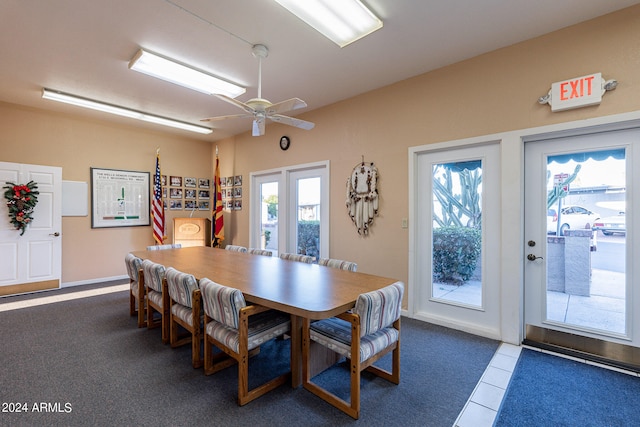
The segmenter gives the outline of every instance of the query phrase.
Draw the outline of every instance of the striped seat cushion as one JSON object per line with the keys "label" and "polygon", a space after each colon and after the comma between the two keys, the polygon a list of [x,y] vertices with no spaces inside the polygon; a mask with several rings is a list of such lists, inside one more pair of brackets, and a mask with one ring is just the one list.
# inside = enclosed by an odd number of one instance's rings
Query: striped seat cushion
{"label": "striped seat cushion", "polygon": [[200,287],[202,295],[204,310],[207,315],[216,321],[235,330],[239,327],[239,310],[247,306],[242,292],[237,289],[224,286],[214,282],[207,278],[200,279]]}
{"label": "striped seat cushion", "polygon": [[130,287],[131,291],[132,294],[137,297],[138,295],[139,284],[136,280],[136,282],[132,282]]}
{"label": "striped seat cushion", "polygon": [[142,262],[142,266],[144,277],[144,282],[147,287],[161,293],[162,291],[162,283],[164,279],[165,275],[165,268],[163,265],[155,263],[149,260],[145,260]]}
{"label": "striped seat cushion", "polygon": [[175,316],[179,318],[188,324],[188,325],[193,327],[193,309],[179,304],[175,304],[171,306],[171,313]]}
{"label": "striped seat cushion", "polygon": [[346,261],[337,259],[321,258],[317,261],[319,265],[355,272],[357,269],[357,264],[353,262]]}
{"label": "striped seat cushion", "polygon": [[272,255],[272,251],[268,250],[256,249],[257,248],[252,248],[248,250],[248,253],[258,255],[266,256],[271,257]]}
{"label": "striped seat cushion", "polygon": [[193,303],[192,298],[193,291],[198,289],[198,283],[194,276],[190,274],[181,272],[172,267],[168,267],[165,272],[170,298],[177,303],[188,308],[191,308]]}
{"label": "striped seat cushion", "polygon": [[315,257],[299,254],[287,253],[283,253],[279,255],[281,259],[312,264],[315,262]]}
{"label": "striped seat cushion", "polygon": [[147,294],[148,300],[155,304],[157,306],[163,309],[162,293],[151,289],[149,289]]}
{"label": "striped seat cushion", "polygon": [[[314,341],[345,357],[351,358],[351,323],[337,318],[330,318],[311,323],[310,332],[310,338]],[[398,330],[392,327],[388,327],[377,331],[360,339],[360,362],[367,360],[398,340],[399,334]]]}
{"label": "striped seat cushion", "polygon": [[247,252],[247,248],[242,246],[234,245],[227,245],[226,247],[225,245],[225,250],[237,252],[246,253]]}
{"label": "striped seat cushion", "polygon": [[[253,315],[249,317],[248,336],[248,350],[251,350],[274,338],[286,333],[290,332],[290,316],[274,310],[270,310]],[[237,353],[239,350],[239,334],[238,329],[227,326],[215,320],[207,323],[206,332],[211,337],[220,342]]]}
{"label": "striped seat cushion", "polygon": [[183,244],[179,243],[175,243],[176,244],[151,245],[146,247],[146,250],[161,250],[172,249],[181,248]]}
{"label": "striped seat cushion", "polygon": [[359,295],[353,312],[360,316],[361,328],[361,337],[371,334],[377,331],[391,326],[400,316],[404,287],[403,282],[396,282],[391,285],[384,287],[384,288]]}
{"label": "striped seat cushion", "polygon": [[132,287],[135,281],[136,285],[139,279],[138,274],[142,266],[142,259],[139,258],[130,253],[125,256],[125,263],[127,270],[127,274],[130,279]]}

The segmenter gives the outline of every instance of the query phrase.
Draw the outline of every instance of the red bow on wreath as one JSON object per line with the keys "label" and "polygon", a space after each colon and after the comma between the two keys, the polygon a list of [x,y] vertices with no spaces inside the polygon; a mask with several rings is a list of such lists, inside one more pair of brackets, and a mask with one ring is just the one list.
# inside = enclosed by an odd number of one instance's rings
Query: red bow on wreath
{"label": "red bow on wreath", "polygon": [[22,236],[26,230],[27,226],[33,219],[31,215],[38,201],[37,196],[39,193],[37,185],[33,180],[24,185],[20,185],[9,182],[6,182],[7,185],[3,187],[5,189],[4,196],[7,201],[6,203],[11,224],[17,229],[21,231],[20,235]]}

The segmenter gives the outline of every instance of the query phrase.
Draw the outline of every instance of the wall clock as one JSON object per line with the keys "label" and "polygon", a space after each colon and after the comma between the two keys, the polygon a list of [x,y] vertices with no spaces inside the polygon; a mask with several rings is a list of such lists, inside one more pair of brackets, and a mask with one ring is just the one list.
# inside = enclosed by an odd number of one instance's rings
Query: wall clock
{"label": "wall clock", "polygon": [[290,138],[286,136],[282,136],[279,143],[282,150],[286,150],[289,148],[290,144]]}

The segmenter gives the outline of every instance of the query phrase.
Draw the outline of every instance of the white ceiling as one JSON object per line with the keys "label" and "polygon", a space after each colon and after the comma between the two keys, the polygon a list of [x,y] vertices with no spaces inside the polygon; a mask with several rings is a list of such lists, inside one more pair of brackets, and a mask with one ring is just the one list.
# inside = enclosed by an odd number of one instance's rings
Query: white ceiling
{"label": "white ceiling", "polygon": [[[251,45],[260,43],[269,47],[269,56],[263,63],[262,96],[274,103],[293,97],[304,99],[309,107],[295,112],[302,113],[453,63],[639,3],[633,0],[363,0],[384,22],[384,28],[342,49],[271,0],[62,0],[48,1],[26,0],[0,0],[0,101],[150,127],[159,127],[41,99],[41,89],[45,87],[199,125],[200,118],[239,113],[239,109],[216,98],[196,92],[129,70],[128,63],[140,47],[172,58],[246,86],[248,92],[236,99],[244,101],[257,96],[258,60],[251,55]],[[206,137],[164,127],[160,129],[213,141],[251,130],[250,118],[213,123],[214,132]]]}

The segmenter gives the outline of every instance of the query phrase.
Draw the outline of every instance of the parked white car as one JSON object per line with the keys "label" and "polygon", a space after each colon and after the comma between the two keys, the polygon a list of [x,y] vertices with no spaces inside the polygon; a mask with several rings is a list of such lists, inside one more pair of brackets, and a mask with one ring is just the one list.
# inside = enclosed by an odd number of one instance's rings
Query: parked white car
{"label": "parked white car", "polygon": [[608,236],[617,233],[626,234],[626,229],[625,212],[619,212],[619,214],[612,216],[599,219],[593,223],[593,230],[601,230],[603,234]]}
{"label": "parked white car", "polygon": [[563,235],[565,230],[570,229],[591,229],[595,222],[600,218],[599,214],[580,206],[570,205],[562,208],[560,214],[556,214],[556,209],[549,209],[547,219],[547,234],[555,234],[559,231],[559,235]]}

